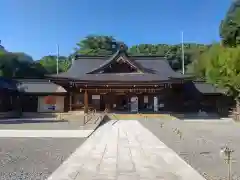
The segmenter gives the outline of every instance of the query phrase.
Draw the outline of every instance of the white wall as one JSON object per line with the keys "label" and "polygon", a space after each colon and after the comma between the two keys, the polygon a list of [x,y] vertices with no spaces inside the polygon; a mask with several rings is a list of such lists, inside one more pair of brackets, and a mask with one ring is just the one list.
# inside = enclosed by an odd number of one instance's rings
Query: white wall
{"label": "white wall", "polygon": [[56,100],[55,110],[49,109],[49,104],[48,106],[45,102],[45,97],[47,96],[39,96],[38,99],[38,112],[64,112],[64,96],[53,96],[57,99]]}

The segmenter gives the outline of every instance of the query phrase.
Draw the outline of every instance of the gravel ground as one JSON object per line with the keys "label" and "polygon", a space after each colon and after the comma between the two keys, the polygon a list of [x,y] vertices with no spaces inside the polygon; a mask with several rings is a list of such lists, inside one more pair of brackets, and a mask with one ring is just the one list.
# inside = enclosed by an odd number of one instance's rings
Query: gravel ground
{"label": "gravel ground", "polygon": [[[233,180],[237,180],[240,179],[240,124],[235,123],[231,122],[189,122],[183,121],[147,120],[140,120],[140,122],[154,134],[163,142],[177,153],[187,162],[208,180],[225,180],[227,176],[227,167],[228,167],[220,153],[221,148],[225,146],[226,144],[234,150],[232,164]],[[182,139],[180,139],[180,136],[176,133],[178,129],[182,134]]]}
{"label": "gravel ground", "polygon": [[44,138],[0,138],[0,179],[3,180],[45,180],[65,159],[69,157],[70,154],[74,152],[77,147],[83,143],[85,139],[79,138],[64,139]]}
{"label": "gravel ground", "polygon": [[6,121],[0,120],[0,130],[2,129],[6,129],[25,130],[73,130],[80,129],[81,124],[82,125],[81,121],[74,120],[70,121],[58,121],[54,120],[52,121],[44,120],[38,121],[40,120],[20,120],[14,121],[8,120]]}

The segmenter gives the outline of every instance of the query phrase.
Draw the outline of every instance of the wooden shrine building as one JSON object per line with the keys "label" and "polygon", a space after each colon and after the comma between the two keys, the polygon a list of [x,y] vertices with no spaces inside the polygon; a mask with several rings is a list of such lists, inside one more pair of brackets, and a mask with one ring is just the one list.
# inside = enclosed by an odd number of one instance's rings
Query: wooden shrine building
{"label": "wooden shrine building", "polygon": [[[17,81],[13,80],[8,78],[0,77],[0,112],[17,113],[19,113],[21,110],[20,97],[20,93],[17,87]],[[2,117],[2,113],[0,116],[1,117]]]}
{"label": "wooden shrine building", "polygon": [[[65,99],[65,109],[69,111],[79,110],[83,109],[86,113],[90,107],[100,111],[107,109],[110,111],[115,111],[144,112],[149,111],[164,112],[168,112],[172,111],[176,112],[193,111],[198,111],[201,107],[200,101],[207,99],[209,106],[216,111],[217,105],[216,99],[223,94],[211,85],[209,85],[211,90],[208,91],[209,87],[202,87],[205,86],[192,81],[190,77],[174,71],[170,66],[168,62],[164,57],[154,56],[131,56],[127,54],[124,46],[120,46],[119,50],[113,55],[109,57],[89,56],[77,56],[70,69],[66,72],[48,76],[47,78],[67,90],[67,95]],[[198,89],[204,88],[206,92],[202,92]],[[211,98],[205,98],[209,96]]]}

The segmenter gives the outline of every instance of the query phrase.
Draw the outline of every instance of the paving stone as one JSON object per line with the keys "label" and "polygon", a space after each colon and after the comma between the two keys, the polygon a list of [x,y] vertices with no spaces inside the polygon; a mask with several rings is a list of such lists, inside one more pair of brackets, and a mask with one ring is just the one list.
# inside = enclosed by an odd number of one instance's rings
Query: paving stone
{"label": "paving stone", "polygon": [[117,178],[117,180],[139,180],[139,176],[134,174],[119,174]]}
{"label": "paving stone", "polygon": [[91,179],[94,180],[116,180],[116,174],[106,173],[105,174],[99,173],[101,174],[97,174]]}
{"label": "paving stone", "polygon": [[[58,177],[66,177],[67,173],[73,176],[77,174],[76,179],[77,180],[130,180],[183,180],[188,180],[192,179],[197,180],[203,180],[205,179],[201,176],[175,153],[175,152],[170,149],[137,121],[119,121],[113,125],[110,122],[97,130],[82,146],[78,148],[76,152],[69,159],[69,161],[63,163],[64,171],[57,171],[59,174],[55,176],[52,180],[59,180]],[[79,168],[78,174],[76,168],[79,164]]]}
{"label": "paving stone", "polygon": [[66,139],[66,138],[61,139],[57,138],[0,138],[0,180],[44,180],[48,178],[62,163],[66,159],[74,152],[79,145],[83,143],[85,139],[78,138],[74,139],[70,138]]}

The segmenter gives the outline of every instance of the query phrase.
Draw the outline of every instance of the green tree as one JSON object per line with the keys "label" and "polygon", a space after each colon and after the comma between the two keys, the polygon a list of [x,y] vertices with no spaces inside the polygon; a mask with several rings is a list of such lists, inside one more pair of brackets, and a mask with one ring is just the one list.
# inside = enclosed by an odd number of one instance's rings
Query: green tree
{"label": "green tree", "polygon": [[233,1],[226,15],[224,20],[221,22],[220,29],[220,35],[222,39],[222,44],[226,46],[235,47],[240,44],[240,0],[236,0],[234,1]]}
{"label": "green tree", "polygon": [[[180,44],[175,45],[159,44],[138,44],[140,45],[135,45],[129,48],[129,54],[133,55],[146,56],[162,56],[166,58],[169,62],[173,69],[177,70],[182,69],[182,45]],[[185,66],[191,63],[199,58],[200,54],[207,50],[209,46],[201,44],[186,43],[184,44],[185,56],[184,55],[185,62]]]}
{"label": "green tree", "polygon": [[1,53],[0,56],[0,66],[1,76],[3,76],[11,78],[24,78],[43,77],[44,75],[44,73],[46,73],[45,69],[33,61],[27,61],[20,59],[19,61],[19,54],[17,53],[5,52],[7,53]]}
{"label": "green tree", "polygon": [[34,61],[32,57],[29,55],[25,53],[21,52],[14,52],[14,53],[17,57],[18,61],[23,62],[28,62],[32,63]]}
{"label": "green tree", "polygon": [[113,54],[115,52],[116,52],[118,44],[115,39],[111,36],[92,35],[89,35],[78,43],[77,44],[76,53],[82,55],[101,56],[105,56]]}
{"label": "green tree", "polygon": [[[235,48],[225,47],[222,46],[217,44],[218,45],[213,45],[201,58],[204,68],[203,67],[204,71],[201,73],[204,73],[207,81],[225,90],[226,94],[235,98],[237,102],[237,105],[239,105],[240,95],[240,60],[239,62],[240,56],[240,47]],[[240,110],[238,107],[238,111]]]}
{"label": "green tree", "polygon": [[0,46],[0,54],[6,53],[6,52],[5,48],[1,45]]}
{"label": "green tree", "polygon": [[[160,44],[137,44],[139,45],[134,45],[127,49],[130,55],[139,56],[162,56],[166,58],[169,62],[172,67],[177,70],[182,68],[182,55],[181,44],[174,45]],[[119,44],[123,44],[126,46],[125,42],[120,42],[111,36],[89,35],[78,43],[77,44],[76,52],[74,54],[86,55],[95,56],[108,56],[113,54],[119,48]],[[200,56],[201,53],[207,49],[207,46],[202,44],[188,43],[184,44],[185,52],[185,66],[191,63]]]}
{"label": "green tree", "polygon": [[[47,55],[49,56],[45,56],[38,61],[38,63],[40,63],[46,70],[47,74],[53,74],[57,73],[57,56],[53,55]],[[58,64],[59,72],[63,72],[67,71],[71,64],[71,60],[68,58],[64,56],[59,56]]]}

